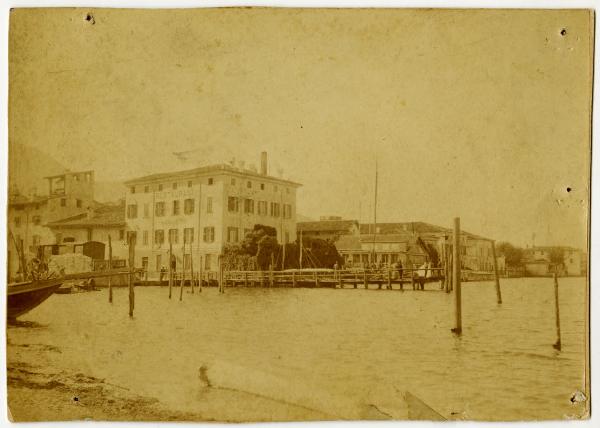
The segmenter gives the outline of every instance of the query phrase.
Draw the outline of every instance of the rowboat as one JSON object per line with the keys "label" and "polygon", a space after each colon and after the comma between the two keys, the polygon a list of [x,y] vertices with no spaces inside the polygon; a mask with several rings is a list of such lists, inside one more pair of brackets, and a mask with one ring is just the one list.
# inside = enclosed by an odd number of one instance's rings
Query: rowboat
{"label": "rowboat", "polygon": [[14,320],[18,317],[26,313],[39,305],[54,293],[63,283],[63,278],[48,279],[8,284],[7,291],[7,320]]}

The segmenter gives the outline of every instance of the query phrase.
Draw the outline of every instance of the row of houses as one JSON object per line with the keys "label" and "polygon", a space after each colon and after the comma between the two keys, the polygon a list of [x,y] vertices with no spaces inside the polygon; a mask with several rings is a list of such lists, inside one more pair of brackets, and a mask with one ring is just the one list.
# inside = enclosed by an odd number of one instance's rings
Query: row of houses
{"label": "row of houses", "polygon": [[[373,224],[365,223],[361,224],[356,220],[345,220],[340,217],[322,217],[320,221],[302,222],[297,224],[298,233],[304,236],[331,240],[343,257],[347,266],[356,266],[387,265],[399,262],[404,266],[417,266],[427,261],[438,260],[442,265],[452,234],[451,229],[422,222],[381,223]],[[504,255],[497,254],[498,271],[502,274],[513,276],[549,276],[557,269],[561,275],[574,276],[584,276],[587,272],[587,254],[576,248],[565,246],[534,246],[523,249],[523,257],[518,267],[507,266]],[[491,272],[493,268],[493,252],[491,246],[491,239],[463,231],[461,235],[461,263],[462,269],[478,272]],[[559,254],[559,260],[552,260],[552,254]]]}
{"label": "row of houses", "polygon": [[[428,261],[441,266],[452,237],[452,230],[424,222],[372,223],[361,224],[356,220],[344,220],[339,217],[322,217],[320,221],[297,223],[298,232],[304,236],[331,240],[343,257],[346,265],[360,267],[376,265],[391,265],[399,262],[405,267],[419,266]],[[490,239],[463,231],[461,235],[461,264],[463,269],[490,272],[493,268],[493,258]],[[498,257],[499,269],[504,270],[504,257]]]}
{"label": "row of houses", "polygon": [[[566,246],[534,246],[524,249],[523,254],[522,263],[525,273],[530,276],[547,276],[553,274],[556,268],[561,275],[572,276],[585,276],[587,273],[587,254],[579,249]],[[553,256],[560,260],[559,267],[554,266],[557,260],[553,260]]]}
{"label": "row of houses", "polygon": [[[198,269],[213,271],[218,270],[218,258],[226,245],[238,243],[258,223],[276,229],[278,242],[295,242],[299,233],[304,238],[312,237],[332,240],[348,266],[389,265],[400,262],[404,267],[420,265],[426,261],[442,264],[452,233],[450,229],[422,222],[362,224],[355,220],[345,220],[339,217],[324,217],[319,221],[297,222],[296,193],[301,184],[268,174],[267,154],[262,152],[260,171],[245,168],[243,164],[219,164],[181,171],[143,176],[125,182],[128,193],[115,195],[120,201],[113,204],[101,204],[94,200],[94,171],[69,172],[45,178],[48,182],[48,195],[29,197],[14,192],[8,196],[8,269],[9,281],[18,278],[19,266],[18,248],[22,248],[27,257],[34,257],[41,246],[52,246],[51,251],[56,254],[67,246],[82,248],[81,243],[93,241],[107,244],[111,238],[113,258],[120,259],[128,258],[128,238],[134,234],[136,243],[136,265],[144,268],[152,275],[167,267],[170,246],[176,258],[176,265],[182,263],[186,268],[192,263]],[[461,235],[461,263],[464,270],[489,272],[494,268],[490,239],[464,231]],[[526,253],[526,272],[533,275],[548,274],[549,253],[544,253],[541,247]],[[580,274],[585,257],[578,250],[565,247],[565,273],[572,275]],[[504,257],[498,257],[499,271],[505,271]]]}

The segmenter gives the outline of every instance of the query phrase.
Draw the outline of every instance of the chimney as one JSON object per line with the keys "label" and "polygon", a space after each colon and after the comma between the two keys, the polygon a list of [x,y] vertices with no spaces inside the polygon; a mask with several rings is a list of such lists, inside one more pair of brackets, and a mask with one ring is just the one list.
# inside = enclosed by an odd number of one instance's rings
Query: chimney
{"label": "chimney", "polygon": [[268,152],[264,151],[262,152],[261,153],[261,169],[260,171],[261,175],[267,175],[267,169],[268,171],[267,164],[267,153]]}

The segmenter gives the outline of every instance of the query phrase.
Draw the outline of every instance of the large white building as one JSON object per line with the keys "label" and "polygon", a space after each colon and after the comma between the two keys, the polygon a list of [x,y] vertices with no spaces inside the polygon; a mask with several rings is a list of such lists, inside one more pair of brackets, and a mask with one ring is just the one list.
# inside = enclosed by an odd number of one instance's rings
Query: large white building
{"label": "large white building", "polygon": [[134,233],[136,237],[136,266],[145,267],[151,274],[168,267],[169,242],[173,247],[173,253],[177,260],[177,270],[182,262],[187,269],[193,256],[193,268],[198,271],[200,262],[203,270],[217,271],[218,267],[218,257],[227,243],[239,243],[256,224],[267,225],[276,228],[278,242],[293,242],[296,238],[296,190],[301,184],[267,175],[267,156],[264,151],[261,155],[261,172],[225,164],[212,165],[178,172],[155,174],[134,179],[124,182],[128,189],[126,197],[126,219],[128,234]]}

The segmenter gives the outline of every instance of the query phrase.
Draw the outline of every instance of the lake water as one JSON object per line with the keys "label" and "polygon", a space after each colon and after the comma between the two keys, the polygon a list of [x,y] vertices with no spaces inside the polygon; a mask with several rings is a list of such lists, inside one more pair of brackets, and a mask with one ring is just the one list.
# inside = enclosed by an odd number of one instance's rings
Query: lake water
{"label": "lake water", "polygon": [[[8,340],[15,344],[49,344],[62,350],[52,364],[106,380],[160,400],[172,408],[187,410],[210,406],[198,398],[198,370],[202,365],[216,363],[237,373],[248,373],[237,382],[255,382],[264,374],[283,381],[290,388],[301,385],[332,397],[385,401],[390,387],[411,392],[448,419],[558,419],[582,413],[569,399],[576,390],[584,391],[585,367],[585,278],[560,278],[562,352],[554,351],[555,331],[553,282],[551,278],[502,279],[503,304],[497,306],[493,282],[463,283],[463,335],[456,338],[450,331],[453,321],[453,295],[440,292],[338,289],[228,289],[220,295],[215,288],[204,289],[200,295],[185,293],[181,303],[177,288],[171,301],[166,287],[136,287],[135,317],[128,319],[127,289],[114,289],[114,304],[108,304],[108,290],[70,295],[55,295],[19,320],[37,323],[43,328],[8,327]],[[227,417],[231,403],[212,400],[210,410]]]}

